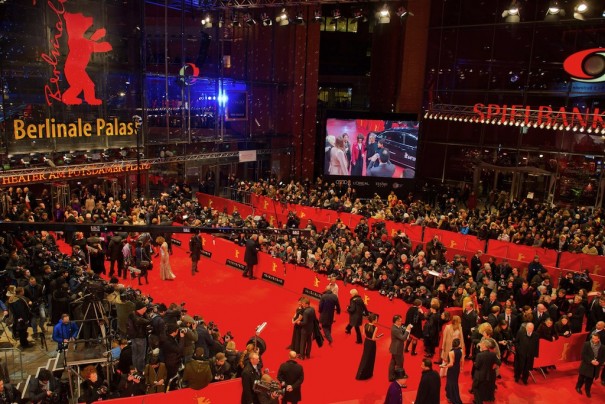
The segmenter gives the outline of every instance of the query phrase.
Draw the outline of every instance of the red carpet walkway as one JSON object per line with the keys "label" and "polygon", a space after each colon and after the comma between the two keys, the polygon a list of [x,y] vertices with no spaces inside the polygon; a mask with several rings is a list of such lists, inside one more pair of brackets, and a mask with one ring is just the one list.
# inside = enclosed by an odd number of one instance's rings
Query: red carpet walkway
{"label": "red carpet walkway", "polygon": [[[235,269],[215,264],[203,257],[199,265],[200,273],[193,277],[190,272],[190,261],[186,252],[187,242],[183,239],[183,247],[173,246],[174,253],[171,257],[172,268],[177,277],[174,281],[160,281],[159,276],[159,258],[155,269],[149,273],[150,285],[141,287],[143,292],[152,295],[155,302],[172,303],[186,302],[189,315],[199,314],[207,321],[216,321],[222,334],[231,330],[240,351],[259,324],[266,321],[268,325],[261,335],[267,344],[267,351],[263,356],[264,366],[270,368],[270,374],[275,377],[280,364],[286,360],[291,336],[291,320],[299,295],[261,280],[251,281],[242,277],[241,272]],[[349,296],[339,296],[344,313],[337,317],[333,330],[335,342],[331,348],[327,345],[320,349],[314,344],[310,359],[303,361],[305,379],[302,389],[303,402],[317,404],[339,403],[344,404],[368,404],[383,403],[388,386],[387,373],[389,359],[388,346],[390,342],[390,319],[382,318],[380,324],[385,335],[378,343],[374,377],[366,381],[356,381],[355,376],[363,347],[354,343],[356,337],[344,333],[347,317],[345,310]],[[498,381],[497,403],[565,403],[580,399],[605,403],[605,388],[597,381],[593,386],[593,399],[581,396],[574,390],[578,367],[573,366],[551,371],[547,380],[536,374],[536,382],[525,386],[513,382],[512,367],[504,365],[502,371],[502,379]],[[405,356],[405,368],[409,375],[408,388],[404,390],[404,402],[410,403],[414,400],[419,381],[421,356]],[[460,389],[463,402],[472,403],[472,395],[468,393],[471,384],[470,375],[471,362],[467,361],[465,371],[460,378]],[[214,397],[210,390],[206,393],[214,404],[228,404],[239,402],[239,398]],[[240,383],[227,382],[233,397],[239,397]],[[442,402],[445,402],[445,379],[442,379]],[[393,302],[401,306],[401,313],[405,315],[406,305],[400,302]],[[312,305],[317,309],[317,301],[312,300]],[[126,282],[136,286],[136,280]],[[205,396],[203,390],[196,394]]]}

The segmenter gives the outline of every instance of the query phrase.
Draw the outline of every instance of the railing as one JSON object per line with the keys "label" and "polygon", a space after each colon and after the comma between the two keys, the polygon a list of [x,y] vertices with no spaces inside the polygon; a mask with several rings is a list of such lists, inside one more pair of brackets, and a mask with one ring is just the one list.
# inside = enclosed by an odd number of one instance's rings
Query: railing
{"label": "railing", "polygon": [[23,368],[23,354],[18,348],[12,347],[8,347],[4,348],[0,348],[0,354],[3,355],[4,362],[8,367],[12,383],[16,378],[17,373],[19,376],[17,380],[21,381],[25,380]]}
{"label": "railing", "polygon": [[250,191],[240,190],[234,187],[225,187],[222,189],[221,196],[224,198],[228,199],[248,205],[252,206],[251,200],[252,192]]}

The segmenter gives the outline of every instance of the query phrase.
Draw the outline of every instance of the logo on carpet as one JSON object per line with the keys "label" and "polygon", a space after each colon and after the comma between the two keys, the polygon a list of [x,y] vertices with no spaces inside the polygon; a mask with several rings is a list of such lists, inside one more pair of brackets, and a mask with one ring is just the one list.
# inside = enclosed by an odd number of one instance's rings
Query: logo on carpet
{"label": "logo on carpet", "polygon": [[285,280],[281,278],[265,273],[263,273],[261,278],[277,285],[282,286],[285,284]]}
{"label": "logo on carpet", "polygon": [[320,298],[321,300],[321,293],[315,291],[308,288],[303,288],[303,290],[302,294],[319,300]]}
{"label": "logo on carpet", "polygon": [[243,271],[247,268],[246,267],[245,265],[235,261],[228,259],[226,261],[226,265],[240,270]]}
{"label": "logo on carpet", "polygon": [[212,256],[212,252],[206,250],[202,250],[201,252],[201,256],[202,255],[206,257],[211,258]]}
{"label": "logo on carpet", "polygon": [[172,244],[180,247],[182,244],[180,240],[173,238],[171,238],[171,242]]}

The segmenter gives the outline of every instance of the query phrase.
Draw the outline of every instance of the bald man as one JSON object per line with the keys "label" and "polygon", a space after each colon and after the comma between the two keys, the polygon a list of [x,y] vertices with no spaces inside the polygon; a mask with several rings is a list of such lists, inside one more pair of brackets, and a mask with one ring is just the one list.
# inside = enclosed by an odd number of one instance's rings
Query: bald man
{"label": "bald man", "polygon": [[282,400],[282,404],[289,403],[297,404],[301,399],[301,386],[304,380],[304,374],[303,367],[296,361],[297,353],[294,351],[289,351],[289,359],[279,367],[277,378],[285,389],[286,391]]}

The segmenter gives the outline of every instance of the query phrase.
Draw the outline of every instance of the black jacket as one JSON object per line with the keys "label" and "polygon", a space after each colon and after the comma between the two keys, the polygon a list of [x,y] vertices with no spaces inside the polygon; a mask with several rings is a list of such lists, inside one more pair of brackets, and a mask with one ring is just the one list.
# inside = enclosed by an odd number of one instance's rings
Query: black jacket
{"label": "black jacket", "polygon": [[[591,346],[591,340],[584,343],[582,350],[582,358],[580,367],[579,371],[580,375],[591,378],[596,378],[599,374],[599,370],[601,366],[605,361],[605,345],[601,344],[597,354],[596,359],[594,353],[594,352]],[[596,366],[590,362],[595,359],[600,363]]]}
{"label": "black jacket", "polygon": [[488,382],[496,380],[496,375],[494,365],[500,365],[501,362],[498,358],[496,353],[491,351],[486,350],[479,352],[476,356],[474,364],[474,371],[473,380],[481,382]]}
{"label": "black jacket", "polygon": [[441,384],[439,375],[435,370],[429,370],[423,371],[418,389],[416,398],[414,402],[420,404],[440,404],[440,390]]}
{"label": "black jacket", "polygon": [[284,396],[284,400],[291,401],[301,401],[301,386],[304,380],[304,372],[302,366],[294,360],[289,360],[281,365],[278,371],[277,380],[293,387],[291,392],[286,392]]}
{"label": "black jacket", "polygon": [[242,391],[241,404],[259,404],[258,398],[253,390],[254,382],[261,379],[260,364],[258,366],[258,370],[255,370],[251,364],[252,363],[247,363],[244,368],[242,372]]}
{"label": "black jacket", "polygon": [[349,314],[349,324],[352,326],[361,326],[363,318],[363,315],[366,310],[365,304],[362,299],[359,295],[356,295],[351,298],[347,311]]}
{"label": "black jacket", "polygon": [[320,312],[319,320],[320,324],[329,326],[333,324],[334,318],[334,312],[340,314],[341,310],[338,298],[332,291],[327,290],[322,296],[319,303],[319,314]]}

